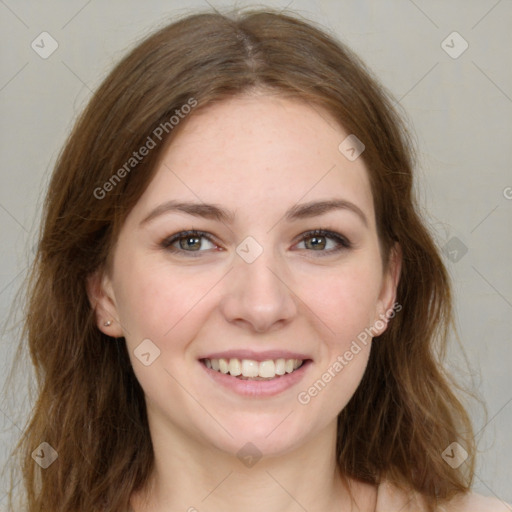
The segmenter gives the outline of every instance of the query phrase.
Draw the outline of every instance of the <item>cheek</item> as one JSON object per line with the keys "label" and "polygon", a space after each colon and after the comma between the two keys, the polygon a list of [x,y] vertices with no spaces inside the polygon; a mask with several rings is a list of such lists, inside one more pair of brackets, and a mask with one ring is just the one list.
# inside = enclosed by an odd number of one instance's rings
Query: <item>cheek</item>
{"label": "cheek", "polygon": [[[215,280],[190,273],[177,271],[164,263],[148,265],[143,259],[133,256],[118,263],[119,275],[116,283],[116,300],[119,318],[124,330],[127,347],[134,371],[148,399],[155,403],[164,404],[170,401],[181,403],[180,389],[170,375],[175,375],[182,381],[183,358],[187,358],[187,347],[195,338],[206,317],[206,309],[207,301],[203,300],[213,285]],[[139,356],[150,353],[148,366]]]}
{"label": "cheek", "polygon": [[381,281],[380,269],[369,261],[367,262],[354,260],[350,265],[342,266],[335,272],[327,272],[323,275],[317,274],[307,292],[304,286],[299,296],[310,297],[305,301],[323,322],[331,336],[342,345],[368,327],[374,321]]}
{"label": "cheek", "polygon": [[210,279],[192,273],[171,271],[168,265],[161,263],[149,265],[141,259],[133,258],[126,259],[118,268],[129,278],[122,278],[120,273],[117,285],[116,299],[120,321],[127,333],[126,338],[129,346],[135,346],[146,338],[153,340],[162,349],[172,341],[175,348],[177,339],[184,338],[182,330],[187,327],[200,324],[201,302],[211,287]]}
{"label": "cheek", "polygon": [[365,259],[364,255],[348,264],[340,267],[339,271],[320,276],[315,276],[313,293],[309,294],[310,299],[308,305],[322,321],[322,339],[317,345],[322,348],[321,361],[311,382],[307,383],[308,388],[303,389],[302,402],[299,396],[299,403],[314,402],[313,408],[318,408],[318,412],[331,417],[339,413],[346,405],[358,387],[366,368],[371,348],[371,336],[368,330],[375,318],[376,305],[381,283],[380,268],[371,258]]}
{"label": "cheek", "polygon": [[299,406],[308,417],[317,430],[322,428],[335,419],[346,406],[358,388],[365,372],[371,349],[371,338],[367,338],[364,342],[360,341],[347,330],[343,335],[331,338],[327,344],[329,348],[327,357],[323,358],[310,379],[306,382],[297,395]]}

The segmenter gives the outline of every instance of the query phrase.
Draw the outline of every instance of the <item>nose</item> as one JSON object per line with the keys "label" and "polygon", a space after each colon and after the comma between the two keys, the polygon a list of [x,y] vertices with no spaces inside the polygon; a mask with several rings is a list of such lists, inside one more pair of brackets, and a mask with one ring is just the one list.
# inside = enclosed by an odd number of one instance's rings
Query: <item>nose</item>
{"label": "nose", "polygon": [[277,329],[289,323],[297,313],[297,299],[291,288],[284,264],[275,259],[271,252],[264,250],[262,254],[250,264],[236,254],[235,257],[233,270],[228,274],[224,297],[221,304],[221,309],[224,316],[229,322],[259,333]]}

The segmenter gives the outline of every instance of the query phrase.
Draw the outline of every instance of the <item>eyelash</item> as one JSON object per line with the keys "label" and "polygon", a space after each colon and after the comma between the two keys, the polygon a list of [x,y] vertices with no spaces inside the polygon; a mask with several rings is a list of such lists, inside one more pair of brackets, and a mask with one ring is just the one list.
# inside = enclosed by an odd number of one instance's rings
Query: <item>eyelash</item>
{"label": "eyelash", "polygon": [[[348,239],[338,233],[323,229],[316,229],[302,234],[298,243],[303,242],[309,238],[322,237],[335,240],[339,244],[337,248],[326,250],[319,250],[319,251],[304,249],[309,252],[319,252],[323,256],[334,254],[351,248],[352,244]],[[173,253],[182,255],[185,253],[193,257],[199,257],[204,251],[189,251],[173,247],[172,244],[184,238],[191,237],[205,238],[206,239],[213,244],[217,245],[211,236],[205,232],[197,230],[188,230],[177,233],[166,238],[160,243],[161,247]]]}

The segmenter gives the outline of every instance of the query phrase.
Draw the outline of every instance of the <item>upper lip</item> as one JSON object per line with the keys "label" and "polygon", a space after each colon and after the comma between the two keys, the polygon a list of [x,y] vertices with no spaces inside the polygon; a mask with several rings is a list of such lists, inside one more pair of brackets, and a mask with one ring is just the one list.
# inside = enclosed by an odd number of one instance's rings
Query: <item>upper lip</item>
{"label": "upper lip", "polygon": [[277,349],[278,350],[270,350],[259,352],[251,350],[231,350],[212,353],[201,357],[198,359],[238,359],[240,360],[245,359],[254,360],[260,362],[268,360],[285,359],[292,359],[307,360],[312,358],[307,355],[302,353],[281,350]]}

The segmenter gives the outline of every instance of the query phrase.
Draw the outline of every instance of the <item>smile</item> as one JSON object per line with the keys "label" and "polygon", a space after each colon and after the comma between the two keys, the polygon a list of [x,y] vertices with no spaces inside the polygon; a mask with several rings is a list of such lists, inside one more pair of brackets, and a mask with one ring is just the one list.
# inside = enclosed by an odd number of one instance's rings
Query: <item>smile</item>
{"label": "smile", "polygon": [[272,359],[270,354],[265,357],[259,354],[260,361],[242,356],[238,358],[232,357],[227,358],[216,357],[202,358],[197,361],[213,384],[217,385],[231,393],[252,398],[267,398],[278,395],[297,386],[303,380],[313,363],[312,359],[282,358]]}

